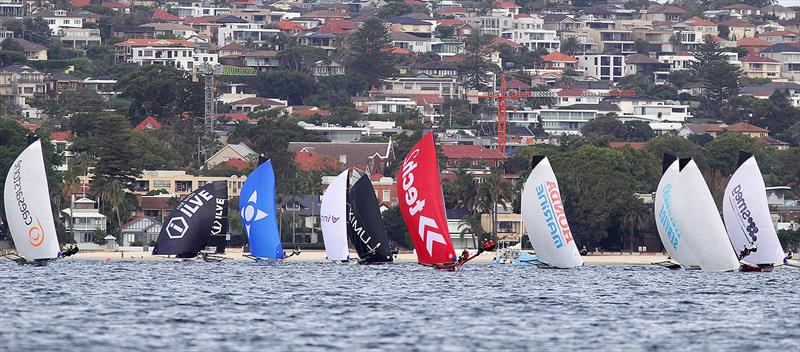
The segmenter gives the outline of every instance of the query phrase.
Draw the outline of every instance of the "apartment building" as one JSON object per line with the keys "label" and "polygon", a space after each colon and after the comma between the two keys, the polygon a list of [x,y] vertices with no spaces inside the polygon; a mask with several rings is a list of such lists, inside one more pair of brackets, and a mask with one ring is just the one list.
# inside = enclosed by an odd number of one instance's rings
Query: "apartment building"
{"label": "apartment building", "polygon": [[175,39],[130,39],[115,45],[115,59],[117,63],[123,62],[136,64],[141,66],[154,64],[161,65],[170,66],[188,71],[193,70],[195,63],[195,45],[185,40]]}
{"label": "apartment building", "polygon": [[35,98],[44,96],[46,92],[46,87],[43,73],[27,65],[15,64],[0,69],[0,95],[4,100],[9,101],[19,106],[25,105],[31,100]]}
{"label": "apartment building", "polygon": [[382,89],[380,93],[390,95],[417,95],[421,94],[434,95],[440,95],[445,98],[458,99],[462,97],[461,85],[457,78],[447,77],[431,77],[427,75],[416,75],[418,76],[390,78],[382,80]]}
{"label": "apartment building", "polygon": [[44,10],[40,11],[35,14],[38,17],[40,17],[47,22],[52,34],[57,35],[61,29],[70,28],[83,28],[84,22],[84,15],[74,11],[70,11],[62,9],[56,10]]}
{"label": "apartment building", "polygon": [[218,29],[217,34],[217,45],[222,46],[235,42],[241,44],[250,43],[256,45],[270,45],[270,39],[280,35],[280,29],[265,28],[264,25],[255,23],[227,23]]}
{"label": "apartment building", "polygon": [[578,55],[578,65],[584,72],[586,76],[593,77],[602,80],[615,81],[625,75],[625,64],[623,55],[605,54],[587,54],[585,55]]}
{"label": "apartment building", "polygon": [[101,33],[99,29],[69,28],[62,28],[59,32],[59,39],[64,47],[75,49],[81,49],[88,46],[94,46],[101,45]]}

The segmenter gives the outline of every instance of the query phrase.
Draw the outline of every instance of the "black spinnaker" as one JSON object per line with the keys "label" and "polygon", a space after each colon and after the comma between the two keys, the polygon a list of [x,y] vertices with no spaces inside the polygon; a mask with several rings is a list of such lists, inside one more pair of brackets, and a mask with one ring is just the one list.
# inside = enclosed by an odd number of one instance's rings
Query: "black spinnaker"
{"label": "black spinnaker", "polygon": [[206,184],[188,195],[178,205],[169,215],[163,226],[153,250],[153,255],[174,255],[179,258],[193,258],[206,247],[210,240],[212,233],[220,233],[224,235],[227,231],[227,188],[224,181]]}
{"label": "black spinnaker", "polygon": [[214,220],[211,227],[211,236],[209,244],[216,247],[215,253],[219,254],[224,253],[227,242],[227,237],[229,232],[228,213],[229,205],[228,201],[227,182],[223,181],[214,181],[215,194],[215,209]]}
{"label": "black spinnaker", "polygon": [[348,204],[348,237],[355,248],[361,260],[360,263],[384,263],[393,261],[393,252],[385,229],[377,198],[370,179],[365,173],[351,186],[347,194]]}

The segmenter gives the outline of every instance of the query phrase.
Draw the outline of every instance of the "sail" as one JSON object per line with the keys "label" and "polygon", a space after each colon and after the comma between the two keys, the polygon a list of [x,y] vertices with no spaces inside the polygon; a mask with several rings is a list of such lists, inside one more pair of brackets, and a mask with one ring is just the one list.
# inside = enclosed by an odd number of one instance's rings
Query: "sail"
{"label": "sail", "polygon": [[455,253],[448,230],[441,185],[439,168],[432,133],[427,133],[409,152],[403,161],[396,175],[399,206],[415,248],[420,264],[441,264],[454,262],[456,258]]}
{"label": "sail", "polygon": [[225,247],[227,243],[227,238],[229,231],[229,208],[227,182],[225,181],[215,181],[214,184],[215,207],[214,220],[211,227],[211,237],[208,244],[216,247],[216,253],[224,253]]}
{"label": "sail", "polygon": [[737,269],[739,265],[738,260],[728,239],[727,234],[712,196],[696,163],[689,159],[679,173],[672,194],[672,206],[676,221],[678,230],[686,241],[686,245],[690,247],[701,269],[708,271],[728,271]]}
{"label": "sail", "polygon": [[278,225],[277,212],[275,200],[275,179],[271,160],[267,160],[256,168],[248,177],[242,186],[239,205],[241,217],[252,255],[260,258],[283,259],[284,253],[281,243]]}
{"label": "sail", "polygon": [[330,260],[345,260],[349,259],[349,252],[347,240],[347,222],[346,217],[347,213],[346,209],[347,205],[347,179],[349,175],[349,170],[345,170],[335,178],[325,191],[321,203],[320,217],[321,219],[321,228],[323,236],[327,258]]}
{"label": "sail", "polygon": [[728,235],[733,246],[735,254],[739,254],[743,249],[755,247],[756,250],[745,256],[742,261],[752,264],[781,264],[785,256],[772,221],[767,201],[765,185],[763,178],[755,158],[751,154],[742,153],[738,168],[732,176],[726,188],[723,201],[723,214]]}
{"label": "sail", "polygon": [[348,224],[350,228],[350,240],[362,260],[369,263],[393,262],[392,251],[381,214],[376,195],[369,177],[365,173],[351,187],[348,196],[349,205],[348,210]]}
{"label": "sail", "polygon": [[215,224],[217,215],[218,205],[226,203],[226,197],[219,198],[215,183],[209,183],[190,193],[169,214],[153,248],[153,255],[175,255],[179,257],[192,257],[205,248],[209,241]]}
{"label": "sail", "polygon": [[521,214],[532,245],[539,259],[545,263],[558,268],[568,268],[581,266],[583,262],[572,235],[568,224],[556,178],[548,159],[544,157],[534,157],[532,170],[523,188],[521,199]]}
{"label": "sail", "polygon": [[4,192],[4,204],[7,224],[11,233],[18,255],[29,261],[40,259],[51,259],[59,257],[61,254],[54,223],[42,150],[41,142],[37,140],[27,147],[15,160],[11,165],[5,181]]}
{"label": "sail", "polygon": [[658,233],[662,243],[667,252],[672,259],[684,266],[698,266],[699,264],[694,258],[693,253],[690,247],[686,245],[685,240],[682,235],[677,226],[676,220],[673,209],[673,194],[675,182],[679,174],[679,160],[671,155],[665,155],[663,164],[664,168],[664,172],[656,191],[654,202],[654,211]]}

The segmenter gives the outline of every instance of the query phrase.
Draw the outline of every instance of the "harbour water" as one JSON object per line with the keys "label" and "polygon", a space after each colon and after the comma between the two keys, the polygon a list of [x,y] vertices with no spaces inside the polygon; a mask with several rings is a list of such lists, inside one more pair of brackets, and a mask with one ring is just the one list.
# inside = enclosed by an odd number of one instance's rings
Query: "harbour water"
{"label": "harbour water", "polygon": [[341,265],[326,263],[287,263],[278,267],[246,262],[219,263],[154,261],[98,261],[64,260],[45,267],[21,267],[9,262],[0,263],[0,351],[247,351],[388,350],[401,351],[530,350],[708,351],[727,350],[754,351],[795,351],[800,349],[800,270],[780,267],[771,273],[711,273],[696,271],[672,271],[654,266],[586,266],[573,270],[545,270],[527,266],[467,265],[458,273],[436,271],[412,263],[377,266]]}

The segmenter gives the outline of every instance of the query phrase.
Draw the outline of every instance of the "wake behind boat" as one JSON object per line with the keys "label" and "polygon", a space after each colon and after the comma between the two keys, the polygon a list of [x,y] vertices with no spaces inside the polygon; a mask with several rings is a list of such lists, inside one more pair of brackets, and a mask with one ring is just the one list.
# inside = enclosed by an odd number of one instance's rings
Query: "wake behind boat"
{"label": "wake behind boat", "polygon": [[521,210],[523,221],[528,231],[528,236],[540,262],[546,265],[557,268],[571,268],[583,265],[583,261],[578,250],[569,227],[561,198],[557,180],[547,157],[543,156],[535,156],[532,160],[532,169],[524,186],[521,197]]}
{"label": "wake behind boat", "polygon": [[5,257],[21,264],[42,266],[62,256],[57,237],[50,200],[49,190],[43,157],[41,141],[37,139],[27,147],[15,160],[11,165],[5,181],[4,192],[4,205],[7,223],[17,251],[17,255],[6,255]]}

